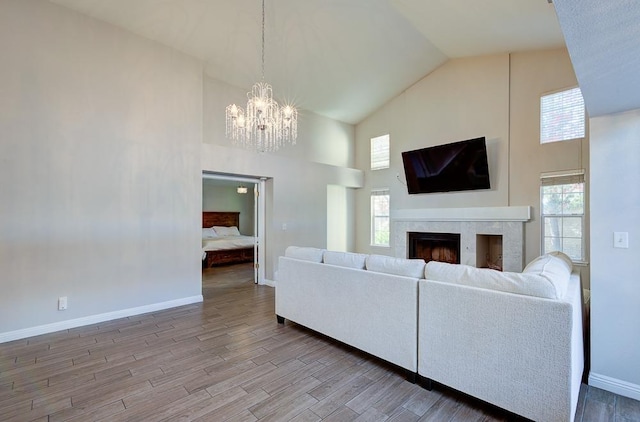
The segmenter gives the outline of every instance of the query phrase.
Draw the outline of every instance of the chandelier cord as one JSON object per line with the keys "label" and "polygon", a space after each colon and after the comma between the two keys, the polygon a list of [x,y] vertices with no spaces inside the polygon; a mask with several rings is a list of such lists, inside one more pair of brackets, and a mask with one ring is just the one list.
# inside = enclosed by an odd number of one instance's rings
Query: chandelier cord
{"label": "chandelier cord", "polygon": [[261,64],[262,76],[262,80],[264,83],[265,79],[265,0],[262,0],[262,60]]}

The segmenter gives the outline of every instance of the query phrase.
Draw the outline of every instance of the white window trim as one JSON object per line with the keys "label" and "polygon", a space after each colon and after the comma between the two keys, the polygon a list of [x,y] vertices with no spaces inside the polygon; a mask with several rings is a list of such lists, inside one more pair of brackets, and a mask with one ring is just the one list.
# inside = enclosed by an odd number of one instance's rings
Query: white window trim
{"label": "white window trim", "polygon": [[[572,262],[577,266],[589,266],[588,253],[586,241],[587,209],[588,200],[587,195],[587,183],[584,169],[577,169],[573,170],[541,173],[540,180],[540,191],[539,195],[540,205],[540,254],[545,254],[545,245],[545,216],[552,216],[543,214],[543,200],[542,189],[545,184],[545,179],[555,179],[557,180],[566,178],[568,182],[564,183],[553,183],[556,185],[568,184],[571,178],[581,178],[584,185],[583,198],[583,212],[581,216],[582,222],[582,235],[581,239],[582,259]],[[553,184],[546,184],[547,186]]]}
{"label": "white window trim", "polygon": [[[556,142],[572,141],[573,140],[583,139],[586,137],[587,129],[587,122],[586,107],[584,103],[584,98],[582,95],[580,87],[576,85],[576,86],[567,87],[552,91],[542,93],[540,96],[539,113],[540,111],[539,122],[539,140],[541,145],[548,144],[552,144]],[[583,111],[582,132],[583,130],[582,136],[564,139],[547,140],[543,141],[543,121],[542,123],[543,115],[542,104],[543,98],[552,95],[573,90],[578,89],[580,93],[583,100],[582,105]]]}
{"label": "white window trim", "polygon": [[[382,170],[390,168],[390,134],[385,134],[383,135],[377,136],[370,139],[370,167],[371,171],[375,171]],[[373,145],[376,140],[386,139],[386,157],[382,157],[374,156],[373,149]],[[374,163],[383,163],[376,166],[374,166]]]}
{"label": "white window trim", "polygon": [[389,225],[389,239],[388,244],[378,244],[374,243],[375,235],[375,218],[372,201],[374,196],[382,196],[386,195],[389,199],[390,203],[390,188],[375,188],[371,190],[370,197],[370,246],[374,247],[387,248],[391,248],[391,220],[390,216],[391,212],[390,207],[387,217]]}

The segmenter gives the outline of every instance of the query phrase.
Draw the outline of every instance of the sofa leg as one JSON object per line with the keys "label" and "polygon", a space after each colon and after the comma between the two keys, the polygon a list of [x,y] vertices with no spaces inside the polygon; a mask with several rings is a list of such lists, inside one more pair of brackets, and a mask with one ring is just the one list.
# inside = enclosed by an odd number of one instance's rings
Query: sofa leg
{"label": "sofa leg", "polygon": [[277,319],[277,323],[280,324],[284,324],[285,320],[285,318],[278,315],[276,315]]}
{"label": "sofa leg", "polygon": [[406,370],[406,380],[411,383],[414,384],[416,384],[417,378],[417,373]]}
{"label": "sofa leg", "polygon": [[420,385],[424,388],[429,391],[432,391],[433,387],[433,381],[429,378],[424,377],[420,377]]}

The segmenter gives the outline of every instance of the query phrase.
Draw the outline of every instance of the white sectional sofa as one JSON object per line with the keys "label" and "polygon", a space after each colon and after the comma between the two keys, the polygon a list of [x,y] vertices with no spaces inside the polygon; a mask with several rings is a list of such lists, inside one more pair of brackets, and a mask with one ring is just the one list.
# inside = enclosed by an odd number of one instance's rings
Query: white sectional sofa
{"label": "white sectional sofa", "polygon": [[570,260],[561,254],[542,256],[533,261],[520,273],[503,273],[460,265],[429,262],[425,268],[426,279],[419,282],[419,376],[433,380],[535,421],[574,421],[584,364],[582,313],[582,288],[578,272],[572,272]]}
{"label": "white sectional sofa", "polygon": [[288,247],[284,257],[279,257],[279,265],[275,288],[275,307],[279,322],[283,322],[285,318],[390,362],[406,370],[409,381],[414,381],[417,372],[418,298],[418,281],[423,277],[425,264],[423,260],[413,260],[399,259],[382,256],[326,251],[321,249]]}
{"label": "white sectional sofa", "polygon": [[531,262],[522,273],[510,273],[459,265],[394,258],[383,256],[336,252],[311,248],[289,247],[279,263],[275,286],[277,319],[281,323],[288,319],[397,365],[407,371],[409,380],[414,380],[417,373],[430,389],[432,380],[535,421],[574,421],[584,362],[582,316],[582,288],[578,272],[572,272],[572,262],[563,254],[545,255]]}

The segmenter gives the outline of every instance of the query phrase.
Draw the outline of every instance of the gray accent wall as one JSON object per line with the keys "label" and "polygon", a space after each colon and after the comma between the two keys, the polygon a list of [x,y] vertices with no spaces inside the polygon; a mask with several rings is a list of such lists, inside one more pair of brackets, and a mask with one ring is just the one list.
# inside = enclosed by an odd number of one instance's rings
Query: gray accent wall
{"label": "gray accent wall", "polygon": [[[250,87],[235,88],[205,76],[200,61],[123,30],[45,1],[8,0],[0,2],[0,162],[0,290],[0,341],[46,332],[201,300],[201,251],[202,171],[266,178],[266,223],[266,276],[273,279],[277,258],[290,245],[327,246],[327,222],[333,212],[354,216],[353,189],[347,189],[347,209],[327,210],[327,187],[360,188],[363,184],[363,173],[355,168],[354,126],[300,110],[298,145],[270,155],[237,148],[224,138],[224,108],[231,102],[242,104]],[[347,247],[353,248],[355,232],[352,225],[344,228]],[[57,301],[60,296],[68,297],[68,310],[57,311]]]}
{"label": "gray accent wall", "polygon": [[[199,218],[201,199],[200,147],[202,136],[202,66],[198,61],[168,48],[45,1],[11,1],[0,1],[0,271],[0,334],[40,326],[158,304],[197,301],[201,295]],[[68,296],[68,310],[57,311],[57,301],[60,296]]]}

